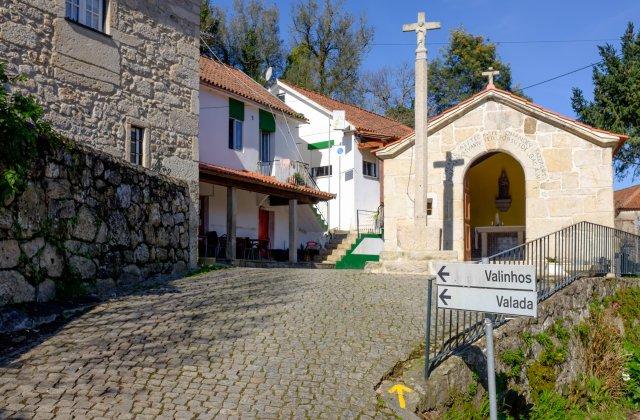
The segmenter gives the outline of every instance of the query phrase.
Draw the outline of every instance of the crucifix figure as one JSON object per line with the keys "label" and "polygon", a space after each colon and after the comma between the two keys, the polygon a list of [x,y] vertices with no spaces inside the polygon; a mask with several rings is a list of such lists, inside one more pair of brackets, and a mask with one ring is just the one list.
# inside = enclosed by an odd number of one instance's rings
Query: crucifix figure
{"label": "crucifix figure", "polygon": [[488,78],[488,85],[486,86],[490,87],[494,86],[494,76],[496,76],[500,74],[500,72],[496,70],[493,69],[493,67],[489,67],[487,71],[481,73],[483,77],[484,76]]}
{"label": "crucifix figure", "polygon": [[442,243],[442,250],[449,250],[453,249],[453,177],[455,167],[464,165],[464,159],[452,159],[452,152],[446,152],[446,157],[444,161],[433,162],[434,168],[444,168],[445,176],[443,192],[443,220]]}
{"label": "crucifix figure", "polygon": [[428,30],[433,30],[441,28],[440,22],[426,22],[425,12],[418,12],[418,22],[403,25],[403,32],[415,32],[417,36],[417,41],[415,69],[415,137],[416,165],[416,186],[414,208],[414,218],[425,226],[427,222],[426,214],[427,175],[428,168],[427,157],[427,119],[428,115],[427,104],[427,59],[426,36]]}

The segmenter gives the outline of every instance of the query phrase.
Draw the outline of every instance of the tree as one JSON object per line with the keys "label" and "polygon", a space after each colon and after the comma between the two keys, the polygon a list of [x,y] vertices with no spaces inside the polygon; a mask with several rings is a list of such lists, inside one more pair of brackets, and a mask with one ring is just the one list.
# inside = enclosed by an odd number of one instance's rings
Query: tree
{"label": "tree", "polygon": [[615,157],[615,167],[617,175],[622,178],[630,169],[635,179],[640,173],[640,30],[637,34],[634,29],[634,25],[630,22],[621,38],[620,55],[615,47],[609,44],[597,47],[602,60],[593,69],[592,81],[594,85],[593,100],[588,102],[580,88],[573,88],[572,97],[572,106],[580,121],[598,128],[628,135],[629,139]]}
{"label": "tree", "polygon": [[357,92],[359,71],[364,56],[374,36],[373,28],[368,25],[365,16],[357,18],[352,14],[344,10],[344,0],[325,0],[320,6],[316,0],[301,0],[292,9],[293,23],[292,27],[293,47],[287,61],[287,66],[284,73],[284,78],[291,82],[335,98],[350,101]]}
{"label": "tree", "polygon": [[368,72],[363,75],[361,79],[361,89],[368,109],[375,112],[396,120],[411,127],[414,127],[414,111],[413,107],[414,95],[415,90],[414,85],[415,76],[413,66],[408,63],[404,63],[396,67],[384,67],[378,70]]}
{"label": "tree", "polygon": [[481,36],[475,36],[462,29],[455,29],[451,33],[449,45],[442,52],[442,56],[432,61],[429,66],[429,87],[430,115],[438,114],[486,88],[487,80],[481,73],[491,67],[501,72],[494,80],[495,85],[503,90],[513,91],[510,66],[498,59],[496,52],[496,44],[487,41]]}
{"label": "tree", "polygon": [[279,33],[279,12],[277,6],[266,7],[262,0],[234,0],[232,15],[228,18],[223,10],[216,6],[210,4],[208,0],[203,0],[201,10],[201,26],[203,33],[201,44],[201,51],[205,54],[210,55],[214,54],[222,61],[238,68],[260,83],[264,82],[264,75],[267,68],[272,67],[276,75],[281,73],[284,63],[281,39]]}

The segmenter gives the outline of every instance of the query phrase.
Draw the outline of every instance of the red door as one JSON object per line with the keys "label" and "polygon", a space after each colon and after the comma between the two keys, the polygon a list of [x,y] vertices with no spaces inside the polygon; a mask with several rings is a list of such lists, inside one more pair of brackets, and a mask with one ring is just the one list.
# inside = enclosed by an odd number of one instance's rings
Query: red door
{"label": "red door", "polygon": [[269,212],[263,209],[259,209],[259,214],[258,235],[258,239],[263,240],[269,240]]}

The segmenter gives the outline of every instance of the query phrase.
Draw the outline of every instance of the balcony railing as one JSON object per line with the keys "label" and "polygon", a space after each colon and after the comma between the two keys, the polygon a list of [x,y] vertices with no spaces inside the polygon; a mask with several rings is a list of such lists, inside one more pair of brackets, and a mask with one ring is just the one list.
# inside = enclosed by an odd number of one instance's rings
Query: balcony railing
{"label": "balcony railing", "polygon": [[295,185],[306,186],[318,190],[319,189],[314,179],[310,176],[308,164],[299,161],[283,159],[266,162],[257,162],[257,171],[263,175],[272,176],[280,181]]}

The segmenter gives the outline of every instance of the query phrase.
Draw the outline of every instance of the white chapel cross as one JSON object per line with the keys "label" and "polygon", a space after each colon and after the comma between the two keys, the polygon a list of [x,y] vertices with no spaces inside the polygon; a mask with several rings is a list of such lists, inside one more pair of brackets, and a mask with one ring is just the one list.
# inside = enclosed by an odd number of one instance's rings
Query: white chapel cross
{"label": "white chapel cross", "polygon": [[488,78],[488,86],[493,86],[494,84],[494,76],[496,76],[500,74],[500,72],[496,70],[493,69],[493,67],[489,67],[487,71],[481,73],[483,77],[484,76]]}
{"label": "white chapel cross", "polygon": [[416,164],[416,179],[415,186],[416,190],[414,206],[414,217],[417,219],[422,219],[422,223],[426,226],[427,182],[428,165],[427,152],[427,118],[428,114],[427,105],[427,70],[428,72],[427,61],[426,34],[428,30],[439,29],[441,26],[439,22],[426,22],[425,12],[418,12],[418,22],[410,24],[405,24],[402,28],[403,32],[416,32],[417,40],[415,71],[415,145],[417,161]]}

